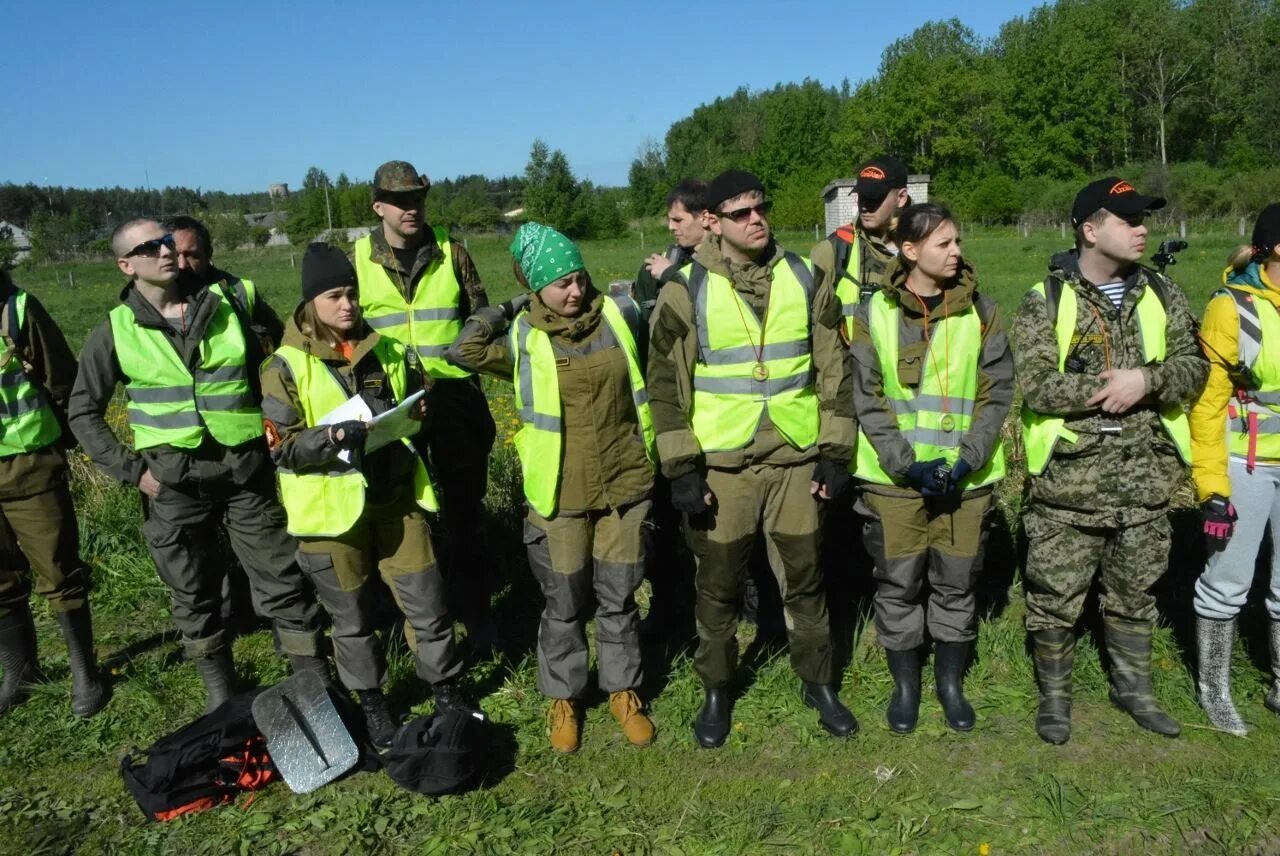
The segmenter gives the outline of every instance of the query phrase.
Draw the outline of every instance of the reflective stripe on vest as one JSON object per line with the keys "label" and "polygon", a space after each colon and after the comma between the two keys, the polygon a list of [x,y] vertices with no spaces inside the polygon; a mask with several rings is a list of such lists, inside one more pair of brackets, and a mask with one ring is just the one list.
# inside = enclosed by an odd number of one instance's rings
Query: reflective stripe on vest
{"label": "reflective stripe on vest", "polygon": [[[869,332],[878,357],[884,395],[894,409],[899,430],[914,450],[916,461],[926,461],[940,458],[954,466],[975,411],[982,346],[982,323],[975,305],[955,315],[948,316],[932,325],[927,350],[922,360],[922,378],[916,391],[902,385],[899,379],[899,336],[902,319],[901,307],[879,290],[871,297],[868,312]],[[899,484],[880,467],[878,453],[861,429],[852,471],[857,479],[882,484]],[[965,490],[989,485],[1004,477],[1006,469],[1002,440],[982,467],[964,479]]]}
{"label": "reflective stripe on vest", "polygon": [[[1234,399],[1229,405],[1228,439],[1231,454],[1248,458],[1280,459],[1280,406],[1280,347],[1273,344],[1269,350],[1263,347],[1264,342],[1280,343],[1280,313],[1270,301],[1257,298],[1246,290],[1228,287],[1224,290],[1233,298],[1239,320],[1238,357],[1251,371],[1257,388],[1245,391],[1243,404]],[[1255,437],[1251,448],[1250,441],[1251,432]]]}
{"label": "reflective stripe on vest", "polygon": [[[550,337],[530,323],[526,309],[513,322],[509,341],[514,363],[515,399],[518,414],[523,424],[513,439],[521,464],[526,501],[541,517],[550,518],[556,514],[562,469],[563,423],[556,359]],[[612,297],[602,302],[602,313],[608,330],[625,353],[633,400],[648,461],[655,467],[657,461],[655,437],[647,394],[635,339],[623,313],[628,310],[638,319],[638,311],[629,297]],[[632,305],[621,310],[616,301],[625,301]]]}
{"label": "reflective stripe on vest", "polygon": [[[1038,413],[1024,403],[1021,412],[1025,453],[1029,472],[1035,476],[1043,472],[1059,439],[1074,443],[1078,438],[1077,434],[1065,428],[1065,419]],[[1144,362],[1162,362],[1166,355],[1167,314],[1159,296],[1151,284],[1146,284],[1135,310],[1142,341]],[[1067,356],[1076,327],[1078,300],[1075,289],[1065,281],[1060,289],[1056,311],[1055,333],[1058,349],[1058,372],[1064,371]],[[1173,442],[1181,459],[1189,465],[1191,458],[1191,443],[1188,417],[1181,405],[1173,405],[1160,413],[1160,421]],[[1031,289],[1047,300],[1045,282],[1040,282]]]}
{"label": "reflective stripe on vest", "polygon": [[0,359],[0,458],[31,452],[49,445],[61,436],[61,426],[43,390],[28,378],[17,343],[23,339],[27,293],[18,290],[3,306],[0,327],[4,334],[4,351]]}
{"label": "reflective stripe on vest", "polygon": [[699,354],[693,376],[692,429],[704,452],[741,449],[750,443],[767,408],[769,418],[782,437],[796,449],[806,449],[817,443],[819,427],[818,401],[813,384],[810,317],[814,286],[810,262],[790,252],[774,263],[761,353],[761,324],[751,306],[738,294],[730,280],[696,263],[683,269],[693,302]]}
{"label": "reflective stripe on vest", "polygon": [[262,414],[253,396],[248,375],[245,331],[221,284],[209,285],[208,291],[220,301],[199,344],[200,362],[194,372],[188,368],[163,331],[138,324],[133,309],[122,303],[109,313],[117,358],[126,378],[127,417],[134,434],[134,447],[139,450],[164,444],[189,450],[199,446],[207,430],[216,442],[231,448],[263,435]]}
{"label": "reflective stripe on vest", "polygon": [[[835,292],[841,304],[842,324],[846,342],[852,341],[856,308],[861,299],[860,258],[860,248],[856,232],[843,227],[832,234],[836,252],[836,270]],[[842,267],[839,263],[842,253],[841,246],[847,247],[847,256]]]}
{"label": "reflective stripe on vest", "polygon": [[[365,504],[366,481],[361,470],[336,459],[331,466],[322,470],[299,473],[281,469],[277,471],[282,503],[287,513],[289,534],[306,537],[338,537],[349,531],[360,520]],[[315,427],[329,413],[349,399],[347,391],[325,362],[293,346],[281,346],[274,354],[286,362],[293,377],[307,427]],[[396,402],[403,400],[407,383],[404,348],[390,339],[381,339],[374,347],[373,353],[385,371]],[[402,441],[412,454],[414,462],[414,491],[417,504],[428,511],[437,511],[438,505],[433,486],[423,463],[408,438]]]}
{"label": "reflective stripe on vest", "polygon": [[372,238],[366,235],[355,242],[354,252],[362,313],[370,326],[381,334],[415,350],[425,372],[434,378],[466,378],[473,373],[447,363],[444,354],[461,331],[460,287],[454,271],[452,244],[444,227],[434,227],[434,234],[443,255],[431,264],[418,281],[411,302],[406,299],[387,269],[371,258]]}

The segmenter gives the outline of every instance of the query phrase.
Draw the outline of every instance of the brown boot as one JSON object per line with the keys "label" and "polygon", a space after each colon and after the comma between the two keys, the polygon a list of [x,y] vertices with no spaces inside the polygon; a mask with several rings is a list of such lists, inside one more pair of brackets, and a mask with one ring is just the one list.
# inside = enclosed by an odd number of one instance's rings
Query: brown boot
{"label": "brown boot", "polygon": [[550,730],[550,742],[553,749],[562,754],[576,753],[580,745],[580,732],[578,703],[572,699],[553,699],[548,714]]}
{"label": "brown boot", "polygon": [[634,690],[611,692],[609,702],[610,711],[618,722],[626,739],[633,745],[643,747],[650,745],[654,738],[655,730],[651,721],[642,710],[642,703]]}

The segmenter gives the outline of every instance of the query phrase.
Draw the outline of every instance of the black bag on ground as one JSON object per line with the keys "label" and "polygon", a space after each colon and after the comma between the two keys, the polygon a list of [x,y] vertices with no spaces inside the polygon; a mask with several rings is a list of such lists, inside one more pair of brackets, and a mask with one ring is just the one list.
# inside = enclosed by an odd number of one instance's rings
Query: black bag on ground
{"label": "black bag on ground", "polygon": [[418,718],[405,725],[397,732],[393,746],[384,759],[384,767],[388,775],[401,787],[425,795],[436,795],[461,792],[474,785],[484,771],[490,723],[481,713],[448,712]]}
{"label": "black bag on ground", "polygon": [[279,778],[252,715],[252,703],[259,690],[236,695],[210,713],[202,716],[181,729],[157,741],[139,755],[139,749],[121,759],[121,774],[126,786],[148,819],[163,821],[231,802],[242,790],[256,790]]}

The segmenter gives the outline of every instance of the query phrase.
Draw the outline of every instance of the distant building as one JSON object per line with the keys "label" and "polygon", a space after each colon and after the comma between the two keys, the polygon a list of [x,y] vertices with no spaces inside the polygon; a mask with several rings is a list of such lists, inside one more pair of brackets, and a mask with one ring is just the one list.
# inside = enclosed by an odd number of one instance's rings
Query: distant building
{"label": "distant building", "polygon": [[288,183],[275,183],[268,186],[269,198],[278,198],[287,199],[289,195]]}
{"label": "distant building", "polygon": [[25,259],[30,255],[31,249],[30,237],[28,232],[15,224],[0,220],[0,235],[8,229],[9,238],[13,243],[17,251],[14,261],[20,261]]}
{"label": "distant building", "polygon": [[[856,178],[840,178],[829,183],[821,190],[824,203],[826,233],[829,234],[839,227],[851,222],[856,218],[858,211],[857,193],[854,189]],[[916,203],[927,202],[930,179],[928,174],[908,175],[907,189],[912,201]]]}

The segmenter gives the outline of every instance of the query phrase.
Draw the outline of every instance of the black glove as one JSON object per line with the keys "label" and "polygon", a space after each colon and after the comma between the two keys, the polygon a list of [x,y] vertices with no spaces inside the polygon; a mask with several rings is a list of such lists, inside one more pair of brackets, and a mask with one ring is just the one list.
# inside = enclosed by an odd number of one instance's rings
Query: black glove
{"label": "black glove", "polygon": [[814,469],[812,480],[820,485],[826,485],[827,500],[835,500],[846,490],[851,480],[851,476],[846,465],[827,458],[819,458]]}
{"label": "black glove", "polygon": [[927,461],[917,461],[909,467],[906,477],[909,486],[916,488],[925,496],[939,496],[945,492],[949,470],[944,458],[937,458]]}
{"label": "black glove", "polygon": [[967,476],[972,472],[971,466],[960,456],[951,469],[947,482],[947,487],[946,491],[948,494],[961,492],[962,488],[962,483]]}
{"label": "black glove", "polygon": [[1233,505],[1228,499],[1214,493],[1210,498],[1204,501],[1201,506],[1204,533],[1208,548],[1211,552],[1225,548],[1234,531],[1234,524],[1238,518]]}
{"label": "black glove", "polygon": [[531,296],[525,293],[499,304],[499,308],[508,321],[513,320],[515,316],[527,306],[530,302]]}
{"label": "black glove", "polygon": [[362,450],[368,433],[368,424],[361,420],[350,420],[333,424],[330,428],[330,435],[334,442],[340,449],[355,450]]}
{"label": "black glove", "polygon": [[710,489],[705,479],[700,473],[692,472],[673,479],[671,483],[671,503],[676,510],[689,515],[701,514],[708,509],[705,499],[706,494],[710,493]]}

